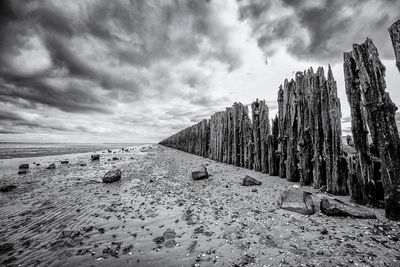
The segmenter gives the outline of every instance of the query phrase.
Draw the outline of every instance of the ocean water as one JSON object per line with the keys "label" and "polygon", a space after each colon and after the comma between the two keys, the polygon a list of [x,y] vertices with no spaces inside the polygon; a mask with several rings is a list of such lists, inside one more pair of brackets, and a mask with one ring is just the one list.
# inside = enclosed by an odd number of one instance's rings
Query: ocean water
{"label": "ocean water", "polygon": [[131,146],[140,145],[144,145],[140,143],[101,143],[97,144],[93,143],[27,143],[5,142],[0,142],[0,159],[25,158],[38,157],[56,155],[70,154],[91,152],[96,151],[110,149],[120,149]]}

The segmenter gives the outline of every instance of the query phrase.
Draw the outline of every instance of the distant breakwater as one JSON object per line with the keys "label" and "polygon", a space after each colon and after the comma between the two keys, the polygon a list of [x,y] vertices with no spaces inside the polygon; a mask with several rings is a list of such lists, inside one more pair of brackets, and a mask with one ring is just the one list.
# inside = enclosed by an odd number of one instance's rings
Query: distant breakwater
{"label": "distant breakwater", "polygon": [[[240,103],[236,103],[222,111],[161,141],[162,145],[234,165],[263,172],[305,185],[309,185],[335,195],[350,195],[352,201],[359,204],[385,208],[386,217],[393,220],[400,220],[400,140],[395,118],[397,108],[385,90],[385,68],[379,58],[378,50],[368,37],[364,43],[353,45],[353,51],[344,53],[344,73],[347,98],[351,109],[352,137],[348,136],[346,145],[342,143],[340,100],[337,96],[337,85],[329,66],[326,77],[323,67],[319,67],[316,72],[311,68],[303,72],[297,72],[294,79],[284,81],[278,92],[278,115],[270,121],[268,107],[263,100],[256,100],[251,105],[251,115],[248,107]],[[400,72],[400,20],[390,26],[389,31],[395,53],[397,65]]]}

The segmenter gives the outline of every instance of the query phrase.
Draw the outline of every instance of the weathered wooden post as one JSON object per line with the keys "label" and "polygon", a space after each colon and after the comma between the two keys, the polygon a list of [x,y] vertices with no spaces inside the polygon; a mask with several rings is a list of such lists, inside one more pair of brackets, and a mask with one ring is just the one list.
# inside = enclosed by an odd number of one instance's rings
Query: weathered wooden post
{"label": "weathered wooden post", "polygon": [[298,72],[296,75],[296,89],[298,97],[297,111],[298,115],[298,147],[299,169],[299,179],[301,185],[308,185],[312,184],[313,178],[313,169],[312,162],[313,152],[312,139],[310,133],[311,124],[311,120],[310,99],[311,99],[309,78],[306,72]]}
{"label": "weathered wooden post", "polygon": [[325,163],[323,159],[323,141],[324,139],[321,112],[321,86],[326,82],[323,69],[322,67],[318,67],[317,73],[314,74],[312,67],[307,71],[307,75],[314,76],[311,80],[311,99],[310,104],[312,109],[311,111],[312,115],[311,120],[311,130],[313,149],[313,183],[315,188],[320,188],[326,185],[326,178]]}
{"label": "weathered wooden post", "polygon": [[400,20],[397,20],[396,22],[392,24],[388,30],[391,37],[392,42],[394,50],[396,60],[396,64],[399,71],[400,71]]}
{"label": "weathered wooden post", "polygon": [[[348,97],[350,104],[358,101],[357,97],[362,99],[358,105],[361,104],[366,115],[366,122],[370,131],[371,136],[373,143],[376,147],[382,162],[382,179],[384,188],[386,217],[393,220],[400,220],[400,140],[395,119],[395,115],[397,108],[385,90],[386,86],[384,78],[385,74],[385,68],[379,59],[379,55],[377,50],[371,39],[367,38],[366,43],[353,45],[353,51],[345,54],[344,66],[346,83],[346,91],[348,91]],[[353,135],[355,140],[356,150],[362,140],[362,146],[365,146],[366,131],[361,131],[361,140],[359,140],[358,133],[353,130]],[[359,118],[363,115],[360,111],[356,111],[352,118],[355,122],[356,127],[361,127],[361,130],[365,130],[365,126],[359,125],[365,120]],[[363,151],[366,157],[367,163],[371,164],[371,158],[367,151]],[[357,105],[353,103],[352,112]]]}
{"label": "weathered wooden post", "polygon": [[277,115],[272,121],[272,124],[271,135],[268,136],[268,150],[269,174],[272,176],[278,176],[279,174],[279,154],[277,153],[278,149],[279,124],[279,120]]}
{"label": "weathered wooden post", "polygon": [[263,100],[259,102],[260,108],[260,131],[261,153],[261,171],[264,173],[268,173],[269,171],[268,152],[269,154],[268,147],[268,137],[271,131],[270,121],[269,118],[269,109],[264,100]]}
{"label": "weathered wooden post", "polygon": [[329,65],[326,86],[322,87],[322,123],[324,131],[324,155],[326,166],[327,192],[337,195],[344,195],[348,193],[347,186],[347,163],[340,158],[341,154],[341,148],[342,144],[341,139],[342,134],[341,129],[341,112],[340,101],[337,95],[337,89],[336,82],[333,77],[331,68]]}
{"label": "weathered wooden post", "polygon": [[[279,164],[279,177],[282,178],[286,178],[286,159],[287,147],[286,124],[286,117],[287,109],[286,111],[287,106],[286,104],[287,100],[287,96],[284,91],[282,85],[279,87],[278,96],[278,109],[279,131],[278,142]],[[285,83],[287,83],[287,80],[285,80]]]}
{"label": "weathered wooden post", "polygon": [[254,150],[253,155],[254,153],[254,170],[257,171],[261,171],[261,163],[262,165],[261,156],[261,148],[260,117],[260,105],[258,99],[256,101],[251,104],[252,114],[252,124],[253,128],[252,130],[253,134]]}

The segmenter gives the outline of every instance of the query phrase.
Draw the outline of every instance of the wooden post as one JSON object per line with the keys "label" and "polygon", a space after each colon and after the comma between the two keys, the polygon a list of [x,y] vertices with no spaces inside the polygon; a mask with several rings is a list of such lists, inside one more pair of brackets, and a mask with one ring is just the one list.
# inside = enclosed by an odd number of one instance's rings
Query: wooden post
{"label": "wooden post", "polygon": [[[362,96],[361,104],[366,115],[366,122],[370,131],[372,141],[378,152],[382,162],[382,180],[384,188],[386,217],[393,220],[400,220],[400,159],[399,155],[400,151],[400,140],[395,119],[395,115],[397,108],[391,100],[389,95],[385,90],[386,86],[384,78],[385,74],[385,68],[379,59],[379,55],[377,50],[371,39],[367,38],[366,43],[353,45],[353,51],[349,53],[345,53],[345,60],[344,64],[346,83],[346,90],[355,93],[348,95],[349,103],[352,95]],[[358,142],[358,133],[353,131],[356,147]],[[371,165],[371,159],[369,153],[363,152],[367,154],[366,157]],[[362,138],[366,138],[366,133],[361,133]],[[358,120],[360,116],[354,116],[354,120]]]}
{"label": "wooden post", "polygon": [[388,30],[391,38],[394,50],[394,52],[396,60],[396,65],[399,71],[400,71],[400,20],[397,20],[396,22],[392,24]]}

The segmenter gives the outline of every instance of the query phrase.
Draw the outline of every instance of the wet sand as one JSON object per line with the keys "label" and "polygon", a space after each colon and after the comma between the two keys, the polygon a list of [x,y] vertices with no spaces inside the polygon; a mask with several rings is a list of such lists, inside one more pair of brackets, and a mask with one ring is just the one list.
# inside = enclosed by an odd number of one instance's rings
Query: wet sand
{"label": "wet sand", "polygon": [[[28,160],[42,163],[38,166],[32,166],[27,175],[16,175],[18,163],[29,159],[1,162],[0,186],[13,184],[18,187],[10,192],[0,192],[0,264],[5,266],[217,266],[400,266],[400,224],[385,219],[381,209],[369,209],[377,215],[377,219],[360,219],[329,217],[319,212],[308,216],[276,208],[276,203],[281,192],[286,189],[296,189],[297,185],[283,179],[217,162],[161,146],[135,146],[127,152],[101,153],[100,162],[91,162],[89,153]],[[122,169],[122,181],[105,185],[101,180],[105,172],[115,167]],[[190,177],[191,170],[201,164],[205,164],[211,176],[208,180],[193,181]],[[263,182],[261,186],[243,187],[240,182],[245,175],[249,175]],[[45,170],[46,164],[62,159],[69,159],[69,164],[58,164],[55,170]],[[311,187],[303,187],[299,189],[316,193]],[[87,166],[80,166],[80,162],[86,162]],[[120,160],[111,160],[117,156]],[[348,196],[339,199],[348,200]]]}

